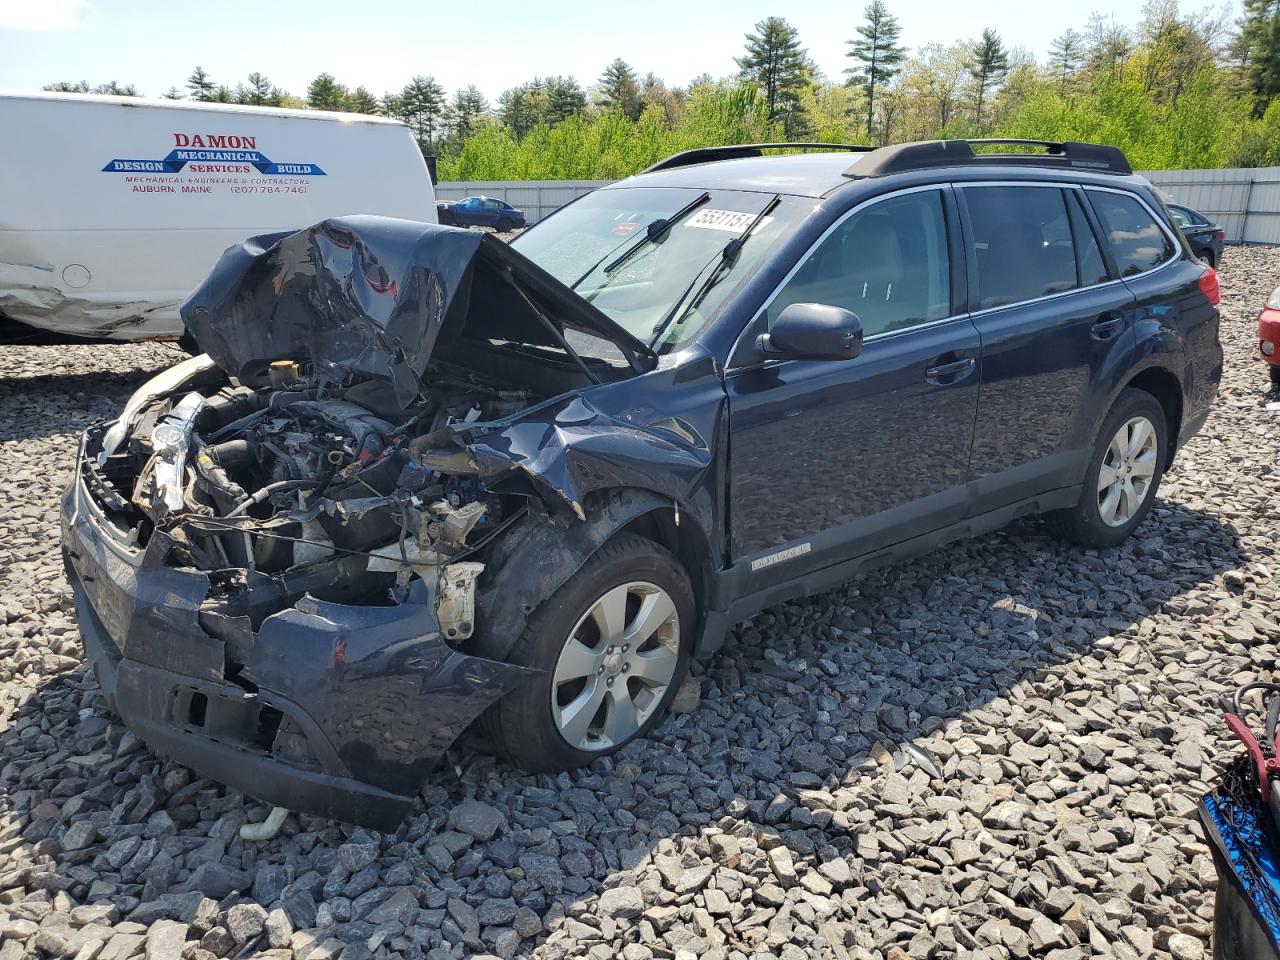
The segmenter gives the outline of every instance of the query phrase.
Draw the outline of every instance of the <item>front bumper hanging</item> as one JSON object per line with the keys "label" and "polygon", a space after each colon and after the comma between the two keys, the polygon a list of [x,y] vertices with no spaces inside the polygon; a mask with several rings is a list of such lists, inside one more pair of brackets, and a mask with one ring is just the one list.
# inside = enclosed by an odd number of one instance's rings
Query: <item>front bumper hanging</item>
{"label": "front bumper hanging", "polygon": [[405,603],[383,606],[354,606],[307,598],[266,618],[255,633],[245,622],[224,622],[222,630],[239,631],[234,648],[202,625],[202,608],[211,584],[201,571],[171,567],[166,561],[172,541],[157,531],[142,549],[128,544],[88,495],[80,468],[61,504],[64,558],[87,654],[107,698],[127,726],[158,752],[273,805],[388,830],[396,828],[438,758],[483,710],[535,674],[525,667],[474,657],[453,648],[442,636],[424,586],[415,580]]}

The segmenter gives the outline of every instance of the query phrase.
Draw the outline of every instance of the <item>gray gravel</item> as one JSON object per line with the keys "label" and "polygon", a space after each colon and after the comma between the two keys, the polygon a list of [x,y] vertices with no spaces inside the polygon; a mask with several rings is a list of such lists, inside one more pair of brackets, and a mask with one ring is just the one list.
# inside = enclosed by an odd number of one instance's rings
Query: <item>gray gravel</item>
{"label": "gray gravel", "polygon": [[94,680],[84,670],[59,554],[56,509],[81,427],[112,412],[144,377],[177,357],[172,346],[6,347],[0,358],[0,765],[0,960],[34,955],[109,960],[258,956],[306,960],[475,955],[615,958],[1051,958],[1207,957],[1214,875],[1193,807],[1228,750],[1214,704],[1219,693],[1244,680],[1270,678],[1277,654],[1277,416],[1262,410],[1266,373],[1252,356],[1255,311],[1280,276],[1280,250],[1231,248],[1223,271],[1227,381],[1207,430],[1183,453],[1151,518],[1125,548],[1100,554],[1059,547],[1033,522],[756,616],[697,675],[701,706],[667,720],[650,741],[575,775],[531,777],[493,763],[476,743],[463,744],[424,789],[420,805],[393,836],[291,814],[278,838],[256,845],[237,838],[240,824],[264,818],[266,806],[155,757],[105,711]]}

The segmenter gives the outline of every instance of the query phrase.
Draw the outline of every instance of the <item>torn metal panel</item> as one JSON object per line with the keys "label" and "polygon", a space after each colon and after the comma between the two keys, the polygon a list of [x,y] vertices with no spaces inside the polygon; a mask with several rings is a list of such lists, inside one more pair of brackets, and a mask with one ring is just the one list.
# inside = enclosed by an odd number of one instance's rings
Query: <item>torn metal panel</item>
{"label": "torn metal panel", "polygon": [[[693,380],[686,368],[674,368],[650,373],[641,391],[630,380],[597,388],[589,396],[575,393],[495,422],[463,424],[453,430],[474,461],[482,479],[494,481],[514,471],[527,475],[548,497],[551,506],[561,500],[581,520],[585,520],[584,498],[595,489],[643,488],[658,492],[691,513],[706,532],[715,529],[720,506],[714,482],[720,471],[717,437],[722,425],[723,393],[716,380],[706,380],[696,393],[678,390],[680,380]],[[676,409],[652,410],[645,401],[656,393],[671,399]],[[688,361],[696,367],[711,367],[711,359],[705,356]]]}

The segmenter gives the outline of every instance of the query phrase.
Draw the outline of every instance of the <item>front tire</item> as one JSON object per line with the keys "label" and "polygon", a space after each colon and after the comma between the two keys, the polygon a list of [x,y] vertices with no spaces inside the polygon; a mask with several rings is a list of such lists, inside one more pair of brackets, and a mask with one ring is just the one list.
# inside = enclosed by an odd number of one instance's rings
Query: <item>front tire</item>
{"label": "front tire", "polygon": [[1071,508],[1046,514],[1046,524],[1055,537],[1087,547],[1104,548],[1117,546],[1129,537],[1151,510],[1168,455],[1168,428],[1163,408],[1151,394],[1135,389],[1126,389],[1121,393],[1099,431],[1079,502]]}
{"label": "front tire", "polygon": [[542,671],[539,677],[505,697],[486,714],[484,728],[496,750],[517,767],[533,772],[554,772],[585,766],[598,757],[609,755],[648,733],[662,719],[686,673],[696,614],[693,592],[687,574],[668,550],[645,538],[628,534],[602,545],[578,571],[530,616],[526,627],[507,660]]}

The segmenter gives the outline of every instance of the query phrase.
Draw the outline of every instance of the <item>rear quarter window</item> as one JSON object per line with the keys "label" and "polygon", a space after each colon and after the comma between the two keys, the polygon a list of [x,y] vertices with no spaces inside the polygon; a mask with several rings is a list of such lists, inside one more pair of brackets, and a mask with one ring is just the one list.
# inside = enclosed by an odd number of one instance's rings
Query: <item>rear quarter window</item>
{"label": "rear quarter window", "polygon": [[1122,277],[1132,276],[1155,268],[1174,256],[1176,249],[1172,241],[1160,227],[1151,213],[1137,198],[1127,194],[1089,189],[1089,198],[1098,216]]}

